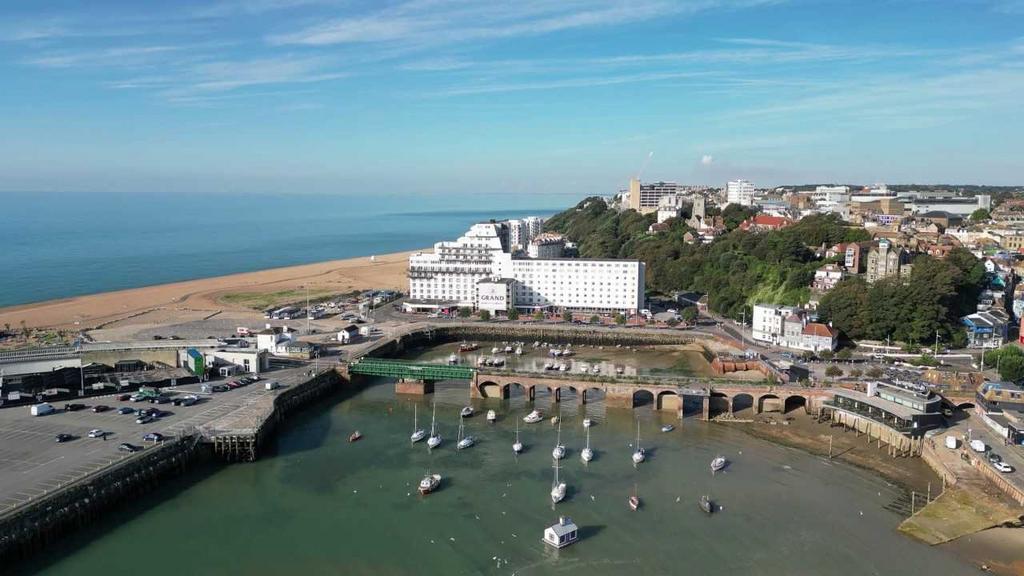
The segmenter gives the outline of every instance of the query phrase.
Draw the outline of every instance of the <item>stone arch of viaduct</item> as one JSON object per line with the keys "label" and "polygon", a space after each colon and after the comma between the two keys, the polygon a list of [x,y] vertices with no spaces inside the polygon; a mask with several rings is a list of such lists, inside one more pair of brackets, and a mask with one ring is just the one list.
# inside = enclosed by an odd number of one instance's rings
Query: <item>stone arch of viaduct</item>
{"label": "stone arch of viaduct", "polygon": [[539,390],[551,395],[555,401],[559,401],[570,392],[578,403],[585,403],[599,394],[609,406],[632,408],[640,404],[652,403],[656,410],[679,410],[682,405],[682,396],[703,397],[703,411],[705,418],[711,413],[731,413],[751,408],[755,414],[765,412],[788,412],[799,409],[812,413],[817,413],[823,401],[830,398],[832,394],[826,390],[814,389],[741,385],[719,385],[707,390],[683,390],[676,386],[647,384],[614,383],[556,378],[537,377],[520,374],[499,375],[477,373],[471,383],[471,398],[509,398],[513,387],[520,387],[527,398],[534,400]]}

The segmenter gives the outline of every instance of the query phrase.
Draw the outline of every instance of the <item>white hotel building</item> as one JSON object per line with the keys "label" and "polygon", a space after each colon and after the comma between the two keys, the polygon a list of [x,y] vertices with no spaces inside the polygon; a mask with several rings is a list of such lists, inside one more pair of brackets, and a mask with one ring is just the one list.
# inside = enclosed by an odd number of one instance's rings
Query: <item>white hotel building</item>
{"label": "white hotel building", "polygon": [[635,313],[644,307],[645,264],[637,260],[620,260],[557,258],[513,258],[506,224],[500,222],[475,224],[458,241],[437,243],[433,253],[414,253],[409,258],[410,299],[404,306],[409,310],[435,310],[459,307],[470,307],[498,313],[514,308],[524,311],[559,309],[603,313],[619,312]]}

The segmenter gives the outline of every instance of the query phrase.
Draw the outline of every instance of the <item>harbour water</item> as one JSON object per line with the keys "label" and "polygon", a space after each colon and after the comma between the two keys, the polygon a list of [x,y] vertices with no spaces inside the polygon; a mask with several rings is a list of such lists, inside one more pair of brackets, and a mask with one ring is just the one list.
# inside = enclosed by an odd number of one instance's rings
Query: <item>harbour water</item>
{"label": "harbour water", "polygon": [[0,289],[1,306],[271,268],[431,247],[437,240],[454,239],[477,220],[553,214],[576,200],[572,197],[545,195],[516,195],[511,203],[509,194],[441,195],[327,195],[100,193],[11,193],[0,195],[0,270],[4,271]]}
{"label": "harbour water", "polygon": [[[465,422],[478,444],[464,451],[455,451],[459,408],[469,402],[466,384],[442,383],[433,397],[396,397],[391,382],[379,381],[342,400],[305,411],[283,427],[264,458],[253,464],[203,467],[169,483],[55,545],[16,573],[53,575],[145,573],[149,576],[244,574],[334,574],[359,575],[438,574],[764,574],[769,575],[972,574],[977,572],[947,551],[918,544],[894,531],[901,518],[885,507],[900,496],[899,490],[869,473],[752,438],[729,427],[688,419],[672,433],[658,431],[673,415],[646,410],[607,409],[602,402],[561,404],[562,439],[568,450],[560,475],[569,486],[567,500],[553,508],[548,495],[553,475],[551,453],[557,430],[547,422],[525,425],[520,419],[530,408],[523,397],[474,401],[478,414]],[[570,515],[582,529],[580,542],[557,552],[541,543],[542,531],[561,514]],[[444,444],[430,453],[424,443],[410,445],[414,404],[418,406],[419,426],[429,429],[433,399]],[[578,457],[584,442],[583,415],[596,420],[590,435],[596,458],[586,467]],[[630,460],[638,418],[649,459],[635,469]],[[439,492],[418,496],[415,485],[429,471],[445,476]],[[696,502],[707,493],[722,507],[714,516],[705,516]],[[517,458],[511,450],[517,421],[527,450]],[[717,455],[725,455],[732,464],[713,476],[708,463]],[[630,511],[626,501],[636,486],[642,502],[639,512]],[[547,416],[559,410],[549,398],[537,399]],[[497,424],[487,424],[482,413],[491,407],[500,414]],[[357,428],[365,437],[354,444],[346,439]]]}

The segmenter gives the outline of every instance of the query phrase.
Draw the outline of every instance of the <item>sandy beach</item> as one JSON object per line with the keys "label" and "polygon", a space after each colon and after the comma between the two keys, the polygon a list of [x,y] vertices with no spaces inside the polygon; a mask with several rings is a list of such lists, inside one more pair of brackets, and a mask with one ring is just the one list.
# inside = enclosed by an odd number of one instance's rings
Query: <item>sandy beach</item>
{"label": "sandy beach", "polygon": [[407,289],[406,270],[409,251],[376,256],[374,261],[364,257],[287,267],[158,285],[9,307],[0,309],[0,325],[9,324],[13,328],[20,327],[23,320],[28,327],[82,330],[93,329],[112,322],[158,310],[171,314],[205,311],[251,310],[252,306],[232,297],[243,293],[249,295],[309,289],[314,294],[337,293],[374,288]]}

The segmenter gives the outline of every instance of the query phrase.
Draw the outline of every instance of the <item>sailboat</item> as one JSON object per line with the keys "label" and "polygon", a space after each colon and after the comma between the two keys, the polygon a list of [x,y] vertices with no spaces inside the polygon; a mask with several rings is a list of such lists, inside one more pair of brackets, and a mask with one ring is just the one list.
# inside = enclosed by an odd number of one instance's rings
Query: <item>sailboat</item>
{"label": "sailboat", "polygon": [[431,428],[430,435],[427,441],[427,445],[429,449],[435,448],[441,444],[442,440],[441,436],[436,433],[436,401],[433,406],[433,411]]}
{"label": "sailboat", "polygon": [[580,455],[583,462],[588,464],[593,458],[594,454],[590,446],[590,431],[589,426],[586,430],[586,447],[582,450]]}
{"label": "sailboat", "polygon": [[561,501],[565,498],[567,487],[566,483],[559,481],[559,463],[558,459],[554,459],[554,467],[555,471],[554,478],[550,494],[553,505]]}
{"label": "sailboat", "polygon": [[475,442],[474,436],[464,436],[464,420],[460,415],[460,421],[458,437],[459,437],[457,444],[457,449],[460,450],[473,446]]}
{"label": "sailboat", "polygon": [[645,451],[640,445],[640,424],[638,419],[637,424],[637,438],[635,446],[635,450],[632,455],[632,462],[637,465],[645,460]]}
{"label": "sailboat", "polygon": [[637,490],[637,486],[635,483],[633,495],[629,496],[627,501],[630,508],[634,511],[638,510],[640,506],[640,500],[638,496]]}
{"label": "sailboat", "polygon": [[516,422],[516,438],[515,442],[512,446],[514,453],[518,454],[522,452],[523,448],[523,445],[519,438],[519,429],[518,422]]}
{"label": "sailboat", "polygon": [[417,406],[418,405],[414,404],[414,424],[413,431],[410,437],[411,442],[414,443],[418,442],[422,440],[426,437],[426,433],[424,429],[419,429],[417,423]]}
{"label": "sailboat", "polygon": [[561,444],[560,439],[560,425],[559,423],[557,435],[556,444],[552,451],[552,456],[555,460],[559,460],[564,458],[566,450],[564,445]]}

